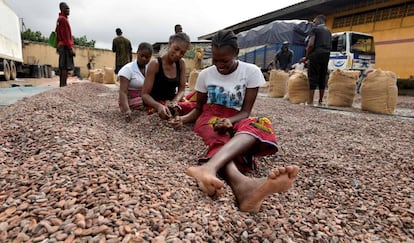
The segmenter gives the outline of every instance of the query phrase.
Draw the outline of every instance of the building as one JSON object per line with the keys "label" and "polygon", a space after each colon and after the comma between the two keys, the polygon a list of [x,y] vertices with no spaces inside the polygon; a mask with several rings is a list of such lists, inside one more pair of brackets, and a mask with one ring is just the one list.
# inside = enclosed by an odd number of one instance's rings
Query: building
{"label": "building", "polygon": [[[324,14],[327,18],[327,26],[332,32],[355,31],[369,33],[374,36],[376,52],[376,68],[393,71],[398,75],[400,79],[414,79],[414,0],[309,0],[250,19],[225,28],[233,30],[236,34],[246,30],[278,20],[300,19],[311,20],[318,14]],[[210,39],[216,33],[211,33],[199,37],[199,39]]]}
{"label": "building", "polygon": [[[201,40],[197,41],[192,41],[191,44],[190,49],[186,52],[184,56],[184,60],[186,64],[186,75],[188,76],[191,71],[194,67],[194,57],[196,52],[196,48],[200,48],[204,50],[205,54],[203,58],[203,66],[207,66],[211,65],[210,50],[211,45],[211,41],[209,40]],[[153,56],[156,58],[161,56],[167,53],[168,51],[169,42],[157,42],[152,45],[154,50]]]}

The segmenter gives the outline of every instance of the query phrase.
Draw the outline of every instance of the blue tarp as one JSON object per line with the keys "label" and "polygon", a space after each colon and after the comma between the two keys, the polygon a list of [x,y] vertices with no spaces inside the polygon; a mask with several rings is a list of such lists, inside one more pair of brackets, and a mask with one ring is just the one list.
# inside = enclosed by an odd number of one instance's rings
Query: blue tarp
{"label": "blue tarp", "polygon": [[288,40],[290,44],[297,45],[305,45],[305,39],[309,33],[312,27],[312,23],[306,20],[277,20],[268,24],[262,25],[251,29],[246,31],[241,32],[237,34],[238,40],[239,48],[245,48],[263,45],[280,44]]}

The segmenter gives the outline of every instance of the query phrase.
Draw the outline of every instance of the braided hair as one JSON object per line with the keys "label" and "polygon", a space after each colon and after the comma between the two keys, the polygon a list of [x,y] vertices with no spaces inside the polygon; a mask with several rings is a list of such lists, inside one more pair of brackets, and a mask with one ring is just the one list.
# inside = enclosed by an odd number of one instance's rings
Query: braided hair
{"label": "braided hair", "polygon": [[238,46],[237,37],[232,30],[221,30],[217,32],[217,33],[212,39],[212,46],[216,48],[220,48],[224,46],[227,46],[231,48],[235,51],[239,50],[238,49]]}

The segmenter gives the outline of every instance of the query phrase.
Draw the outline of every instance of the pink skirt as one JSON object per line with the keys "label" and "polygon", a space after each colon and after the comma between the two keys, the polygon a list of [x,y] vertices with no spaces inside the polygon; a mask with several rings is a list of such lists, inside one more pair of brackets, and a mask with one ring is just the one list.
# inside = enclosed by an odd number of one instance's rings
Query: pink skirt
{"label": "pink skirt", "polygon": [[134,109],[135,110],[139,110],[143,111],[145,108],[142,98],[142,89],[136,90],[130,90],[129,88],[128,93],[128,101],[130,108]]}

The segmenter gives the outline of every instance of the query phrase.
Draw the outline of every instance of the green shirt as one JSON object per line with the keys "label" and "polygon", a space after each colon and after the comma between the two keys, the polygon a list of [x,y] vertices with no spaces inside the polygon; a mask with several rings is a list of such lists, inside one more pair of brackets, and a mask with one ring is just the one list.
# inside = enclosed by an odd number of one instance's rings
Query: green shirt
{"label": "green shirt", "polygon": [[126,38],[122,36],[118,36],[113,39],[112,50],[112,51],[116,53],[116,58],[115,65],[118,66],[122,66],[130,62],[131,55],[132,51],[132,49],[130,41]]}

